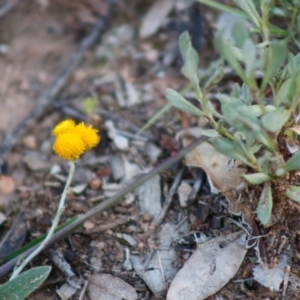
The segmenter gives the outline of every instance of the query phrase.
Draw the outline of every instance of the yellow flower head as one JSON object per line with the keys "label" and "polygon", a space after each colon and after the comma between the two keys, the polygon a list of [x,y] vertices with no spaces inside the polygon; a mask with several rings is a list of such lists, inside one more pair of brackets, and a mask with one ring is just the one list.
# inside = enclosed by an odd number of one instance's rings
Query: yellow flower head
{"label": "yellow flower head", "polygon": [[76,126],[74,120],[65,120],[57,125],[54,129],[53,133],[56,137],[53,147],[54,152],[64,159],[69,160],[76,160],[85,152],[96,146],[99,142],[100,138],[97,132],[99,132],[90,126],[89,127],[82,123]]}
{"label": "yellow flower head", "polygon": [[64,121],[63,121],[56,125],[52,132],[54,136],[57,136],[63,133],[73,130],[75,127],[76,126],[74,121],[69,119]]}
{"label": "yellow flower head", "polygon": [[97,132],[99,132],[98,131],[90,126],[87,127],[83,122],[82,122],[75,127],[74,132],[78,133],[82,139],[85,144],[86,148],[86,150],[89,150],[94,147],[99,143],[100,139],[100,138]]}

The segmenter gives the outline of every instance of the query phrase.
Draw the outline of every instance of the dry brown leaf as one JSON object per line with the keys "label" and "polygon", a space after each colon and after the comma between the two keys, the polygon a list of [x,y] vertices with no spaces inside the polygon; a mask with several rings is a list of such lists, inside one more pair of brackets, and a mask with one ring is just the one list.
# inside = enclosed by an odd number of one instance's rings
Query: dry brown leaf
{"label": "dry brown leaf", "polygon": [[[199,167],[203,168],[212,183],[214,187],[223,192],[229,190],[235,190],[242,181],[241,175],[245,173],[245,169],[239,166],[240,164],[239,162],[235,161],[233,165],[229,167],[229,163],[230,159],[222,154],[221,154],[214,149],[213,146],[206,142],[204,142],[197,147],[193,150],[188,153],[185,157],[186,165],[195,167]],[[201,136],[202,132],[200,128],[191,128],[191,129],[184,131],[182,135],[182,142],[185,147],[193,141],[193,137],[197,137]]]}
{"label": "dry brown leaf", "polygon": [[239,237],[242,233],[238,232],[224,236],[220,236],[202,244],[200,246],[185,263],[182,269],[177,274],[172,282],[167,295],[167,300],[202,300],[217,292],[228,283],[231,278],[236,274],[243,260],[247,250],[244,246],[239,243]]}
{"label": "dry brown leaf", "polygon": [[137,294],[134,288],[125,282],[121,279],[108,274],[95,274],[90,277],[89,281],[88,290],[91,300],[133,300],[137,299]]}

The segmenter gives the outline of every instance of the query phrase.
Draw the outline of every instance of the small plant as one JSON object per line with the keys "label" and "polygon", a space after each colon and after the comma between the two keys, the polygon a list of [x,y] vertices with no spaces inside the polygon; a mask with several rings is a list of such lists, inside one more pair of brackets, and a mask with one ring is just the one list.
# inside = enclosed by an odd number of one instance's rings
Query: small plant
{"label": "small plant", "polygon": [[53,235],[59,223],[60,217],[64,210],[65,200],[67,195],[67,191],[71,183],[75,170],[75,161],[84,153],[94,147],[99,143],[100,139],[96,129],[92,128],[91,126],[87,126],[83,123],[76,125],[73,120],[65,120],[60,123],[54,128],[52,133],[56,138],[53,147],[54,152],[64,159],[69,161],[70,165],[70,171],[59,203],[57,212],[49,231],[38,247],[27,257],[23,257],[16,266],[11,276],[10,281],[0,286],[0,299],[16,299],[20,300],[24,299],[41,285],[48,276],[51,270],[51,266],[37,267],[29,270],[23,273],[21,273],[25,266],[45,248]]}
{"label": "small plant", "polygon": [[[215,46],[224,61],[228,63],[243,83],[234,85],[230,95],[219,94],[220,113],[214,106],[208,95],[211,89],[216,89],[217,85],[223,78],[223,69],[222,65],[215,69],[214,74],[205,82],[198,76],[198,67],[199,59],[198,54],[193,47],[188,33],[184,31],[179,38],[179,47],[184,62],[181,72],[190,82],[199,105],[193,105],[179,93],[171,89],[167,89],[165,95],[169,102],[177,108],[191,114],[207,119],[212,129],[204,131],[210,138],[210,142],[218,152],[238,161],[248,167],[247,174],[243,175],[244,179],[260,193],[257,206],[257,215],[262,224],[267,224],[271,221],[273,203],[281,203],[289,199],[300,203],[300,182],[296,170],[300,170],[300,148],[299,144],[300,126],[300,53],[289,51],[289,47],[292,43],[300,49],[297,39],[300,35],[299,3],[295,1],[284,1],[282,8],[274,5],[274,1],[269,0],[251,1],[253,0],[233,1],[239,6],[241,10],[225,6],[213,1],[199,0],[197,1],[242,16],[231,29],[232,40],[228,41],[220,31],[215,35]],[[270,15],[280,14],[286,16],[292,14],[287,32],[270,24]]]}

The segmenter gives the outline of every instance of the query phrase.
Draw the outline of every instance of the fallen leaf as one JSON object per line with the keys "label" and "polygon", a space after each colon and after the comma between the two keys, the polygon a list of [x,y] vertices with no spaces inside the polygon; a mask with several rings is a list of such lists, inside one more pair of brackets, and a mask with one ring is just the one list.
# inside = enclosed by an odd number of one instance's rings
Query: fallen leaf
{"label": "fallen leaf", "polygon": [[139,36],[143,39],[151,36],[152,35],[161,27],[165,20],[167,16],[171,11],[174,5],[174,0],[162,0],[154,3],[147,12],[145,16],[143,17],[141,25],[139,32]]}
{"label": "fallen leaf", "polygon": [[[185,156],[186,164],[188,166],[199,167],[203,168],[206,173],[207,174],[212,188],[212,192],[216,192],[219,190],[223,192],[229,190],[235,190],[243,180],[241,176],[245,173],[245,169],[241,167],[239,162],[235,161],[234,163],[230,165],[231,160],[227,157],[220,153],[215,150],[213,146],[206,142],[204,142],[191,151]],[[193,137],[197,137],[201,136],[202,132],[201,128],[193,128],[186,130],[181,133],[183,145],[186,146],[192,142]]]}
{"label": "fallen leaf", "polygon": [[200,300],[205,299],[219,291],[224,286],[228,283],[238,270],[243,260],[247,250],[244,246],[239,243],[241,234],[239,231],[225,236],[220,236],[202,244],[199,247],[185,263],[182,269],[177,274],[172,282],[167,295],[167,300]]}
{"label": "fallen leaf", "polygon": [[271,290],[280,291],[280,286],[284,279],[285,274],[285,270],[279,266],[270,269],[262,265],[258,265],[253,269],[253,273],[254,279],[262,285],[269,288]]}
{"label": "fallen leaf", "polygon": [[148,180],[143,184],[136,190],[136,193],[138,197],[141,211],[148,214],[152,217],[156,217],[160,214],[161,210],[161,194],[160,177],[159,175],[155,175],[155,176]]}
{"label": "fallen leaf", "polygon": [[133,300],[137,299],[137,294],[134,288],[125,282],[121,279],[108,274],[95,274],[90,277],[89,281],[88,290],[91,300]]}
{"label": "fallen leaf", "polygon": [[[165,293],[169,281],[173,279],[178,270],[179,267],[176,250],[171,246],[174,241],[179,238],[179,234],[176,225],[167,223],[162,226],[160,231],[158,235],[158,244],[159,242],[158,250],[154,252],[146,259],[142,256],[138,255],[130,255],[130,261],[137,274],[141,277],[148,287],[153,293],[155,295],[156,299],[160,299]],[[186,221],[180,229],[182,233],[187,233],[189,230],[189,226]],[[145,266],[145,260],[149,262]]]}
{"label": "fallen leaf", "polygon": [[74,277],[72,280],[74,283],[74,285],[72,285],[67,282],[62,285],[56,292],[59,296],[61,300],[67,300],[69,299],[77,292],[78,288],[76,288],[75,284],[79,286],[77,287],[81,287],[83,280],[79,278]]}

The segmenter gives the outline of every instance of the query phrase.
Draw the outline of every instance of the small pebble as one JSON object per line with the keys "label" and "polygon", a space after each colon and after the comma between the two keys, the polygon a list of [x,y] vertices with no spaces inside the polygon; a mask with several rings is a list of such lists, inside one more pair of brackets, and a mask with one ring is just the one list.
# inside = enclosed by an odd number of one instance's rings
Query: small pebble
{"label": "small pebble", "polygon": [[96,248],[100,250],[103,250],[105,247],[105,243],[104,242],[100,242],[96,244]]}
{"label": "small pebble", "polygon": [[97,179],[93,179],[89,184],[91,189],[94,190],[96,190],[100,188],[101,184],[101,180]]}
{"label": "small pebble", "polygon": [[146,222],[151,222],[152,218],[149,214],[145,214],[143,217],[143,221]]}
{"label": "small pebble", "polygon": [[86,221],[83,226],[85,226],[83,227],[87,230],[90,230],[95,227],[95,224],[94,223],[90,221]]}
{"label": "small pebble", "polygon": [[22,142],[25,148],[26,148],[31,150],[36,149],[37,145],[36,137],[33,135],[28,135],[23,138]]}
{"label": "small pebble", "polygon": [[14,179],[10,176],[5,175],[1,175],[0,178],[0,192],[2,192],[4,194],[8,194],[12,193],[15,189],[15,183]]}

